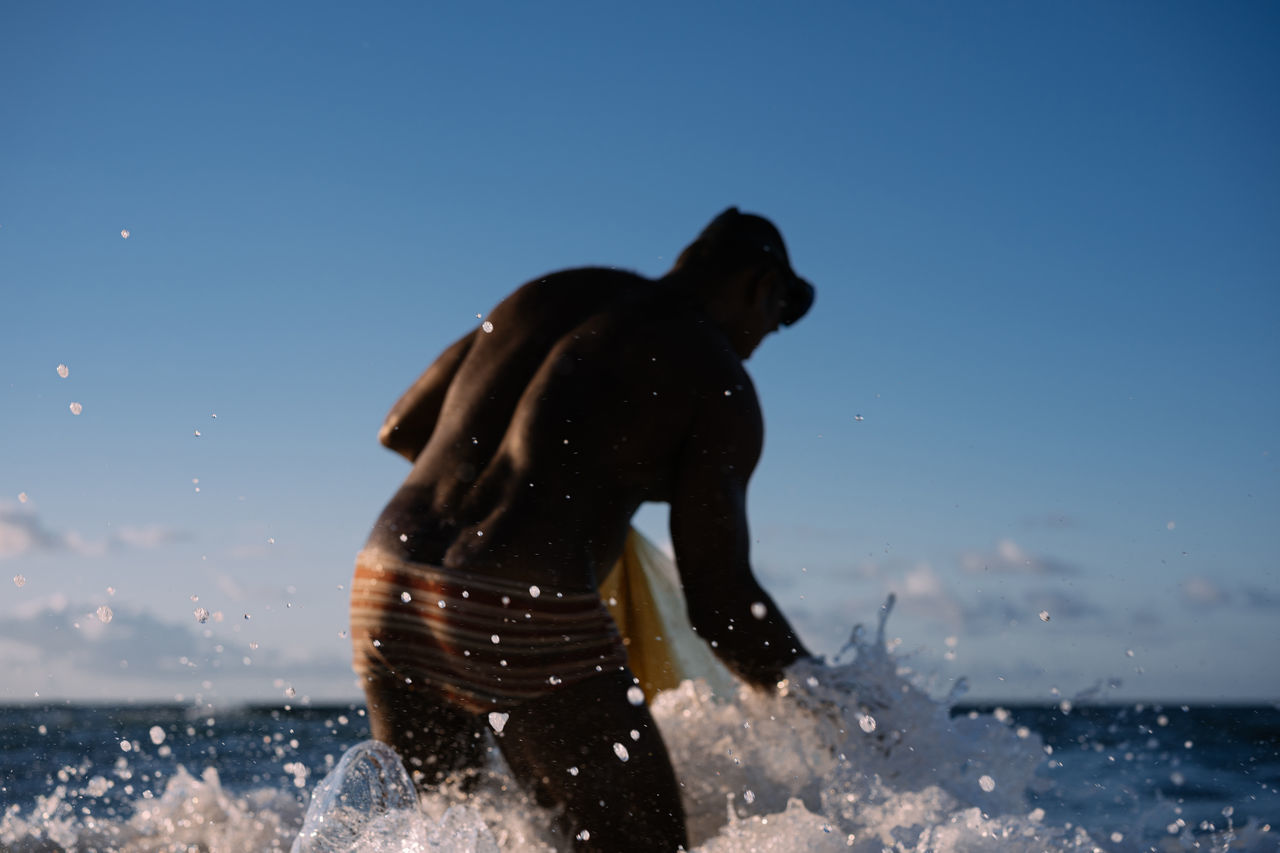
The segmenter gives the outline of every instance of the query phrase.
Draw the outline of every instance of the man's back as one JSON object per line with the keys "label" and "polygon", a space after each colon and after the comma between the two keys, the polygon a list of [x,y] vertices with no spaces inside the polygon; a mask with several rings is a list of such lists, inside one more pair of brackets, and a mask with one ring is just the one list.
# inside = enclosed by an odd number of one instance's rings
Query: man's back
{"label": "man's back", "polygon": [[714,428],[727,464],[740,466],[748,476],[759,453],[762,429],[755,391],[723,332],[712,324],[679,282],[650,280],[615,270],[583,269],[557,273],[527,284],[498,306],[475,337],[450,382],[435,429],[395,501],[396,535],[385,529],[378,543],[410,558],[456,569],[573,589],[592,589],[620,554],[631,515],[643,501],[671,501],[690,435]]}
{"label": "man's back", "polygon": [[679,788],[657,726],[637,692],[625,645],[595,586],[621,553],[631,514],[646,500],[665,501],[690,624],[731,672],[756,687],[771,689],[789,663],[808,653],[751,571],[745,493],[763,442],[759,405],[742,363],[769,333],[800,318],[812,303],[813,288],[792,271],[780,235],[769,221],[730,208],[711,222],[660,281],[605,269],[570,270],[529,283],[501,303],[482,326],[448,347],[392,408],[379,437],[384,444],[414,462],[413,470],[381,515],[357,561],[351,587],[353,665],[363,681],[373,737],[394,746],[426,785],[484,765],[491,713],[506,720],[496,743],[514,774],[540,803],[558,809],[560,827],[578,851],[671,851],[688,846]]}

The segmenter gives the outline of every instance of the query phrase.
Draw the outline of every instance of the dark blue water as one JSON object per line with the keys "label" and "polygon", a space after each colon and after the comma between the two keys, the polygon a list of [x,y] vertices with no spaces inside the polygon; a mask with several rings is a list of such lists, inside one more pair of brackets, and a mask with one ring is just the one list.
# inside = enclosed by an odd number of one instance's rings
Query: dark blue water
{"label": "dark blue water", "polygon": [[[163,793],[181,766],[198,778],[206,767],[216,768],[221,788],[233,794],[270,789],[297,802],[297,814],[277,808],[286,824],[299,819],[308,793],[350,746],[369,737],[362,706],[298,707],[246,707],[216,710],[169,705],[90,706],[82,705],[0,706],[0,814],[7,823],[7,836],[0,830],[0,848],[30,850],[92,849],[44,839],[31,827],[43,808],[65,819],[123,822]],[[1047,822],[1082,825],[1095,840],[1117,850],[1185,849],[1185,840],[1172,847],[1173,836],[1210,835],[1252,822],[1280,829],[1280,709],[1274,706],[1089,705],[1077,706],[957,706],[953,714],[990,713],[1041,735],[1048,753],[1029,803],[1044,810]],[[287,850],[288,833],[282,832],[278,846]]]}
{"label": "dark blue water", "polygon": [[[1105,838],[1115,831],[1129,836],[1135,829],[1151,841],[1172,830],[1170,824],[1180,821],[1198,832],[1243,825],[1251,818],[1280,830],[1280,707],[1246,705],[1198,706],[1148,705],[1079,705],[1066,712],[1059,706],[1006,706],[1016,725],[1024,725],[1040,735],[1052,752],[1042,775],[1053,785],[1031,799],[1059,821],[1073,818],[1089,827],[1094,836]],[[957,713],[994,710],[994,706],[957,709]]]}

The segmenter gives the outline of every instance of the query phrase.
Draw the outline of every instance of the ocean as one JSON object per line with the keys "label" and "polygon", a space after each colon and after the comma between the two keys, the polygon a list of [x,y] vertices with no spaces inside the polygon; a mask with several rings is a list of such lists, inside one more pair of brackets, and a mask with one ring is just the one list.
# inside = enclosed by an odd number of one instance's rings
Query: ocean
{"label": "ocean", "polygon": [[[747,691],[725,698],[692,681],[661,695],[653,706],[684,789],[692,842],[700,853],[851,850],[860,853],[1015,851],[1280,851],[1280,705],[1083,704],[978,706],[928,694],[918,678],[885,648],[881,638],[857,640],[847,660],[797,665],[776,697]],[[524,797],[496,758],[474,790],[443,790],[420,798],[397,790],[399,767],[368,743],[368,724],[361,705],[201,707],[170,705],[32,705],[0,707],[0,849],[7,851],[211,851],[295,850],[299,853],[422,851],[553,851],[570,849],[549,827],[547,815]]]}

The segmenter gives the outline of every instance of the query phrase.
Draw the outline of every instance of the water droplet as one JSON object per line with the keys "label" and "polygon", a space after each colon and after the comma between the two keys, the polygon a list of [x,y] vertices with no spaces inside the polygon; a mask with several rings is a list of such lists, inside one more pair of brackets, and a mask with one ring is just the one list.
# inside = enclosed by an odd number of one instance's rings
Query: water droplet
{"label": "water droplet", "polygon": [[82,404],[78,402],[73,402],[69,404],[69,408],[72,414],[77,416],[81,414],[83,410]]}
{"label": "water droplet", "polygon": [[766,618],[768,610],[765,604],[761,602],[755,602],[751,604],[750,609],[753,616],[758,620],[762,620]]}
{"label": "water droplet", "polygon": [[62,378],[67,378],[69,374],[69,369],[66,364],[60,363],[56,369],[57,375]]}
{"label": "water droplet", "polygon": [[96,610],[97,618],[103,623],[109,623],[113,617],[113,612],[109,606],[103,605]]}
{"label": "water droplet", "polygon": [[210,614],[206,608],[202,607],[198,607],[192,612],[199,623],[203,624],[207,622]]}
{"label": "water droplet", "polygon": [[639,706],[643,704],[645,700],[644,691],[637,685],[632,685],[627,691],[626,695],[629,702],[634,706]]}
{"label": "water droplet", "polygon": [[120,234],[122,238],[127,240],[130,236],[131,233],[128,228],[120,230]]}
{"label": "water droplet", "polygon": [[541,590],[537,585],[531,585],[529,588],[529,593],[531,597],[535,598],[539,597]]}
{"label": "water droplet", "polygon": [[482,323],[481,329],[486,333],[492,333],[493,329],[493,324],[487,320]]}
{"label": "water droplet", "polygon": [[27,493],[23,492],[18,495],[18,499],[20,503],[24,504],[28,502],[29,498]]}
{"label": "water droplet", "polygon": [[495,634],[491,635],[491,642],[494,644],[500,644],[500,639],[499,635],[495,633]]}
{"label": "water droplet", "polygon": [[868,714],[861,714],[858,719],[859,726],[864,732],[869,733],[874,732],[877,726],[877,723],[874,717]]}
{"label": "water droplet", "polygon": [[727,389],[723,392],[725,397],[728,397],[732,395],[732,394],[731,390]]}
{"label": "water droplet", "polygon": [[860,422],[864,420],[863,416],[859,414],[855,414],[854,419],[856,422]]}
{"label": "water droplet", "polygon": [[201,431],[197,429],[195,430],[194,431],[194,437],[201,437]]}
{"label": "water droplet", "polygon": [[272,545],[276,544],[275,543],[275,539],[272,537],[267,539],[267,544]]}
{"label": "water droplet", "polygon": [[983,791],[989,793],[993,791],[995,787],[995,780],[989,775],[984,774],[979,779],[979,785]]}
{"label": "water droplet", "polygon": [[589,830],[583,828],[577,835],[575,839],[585,841],[589,840],[591,836]]}
{"label": "water droplet", "polygon": [[407,542],[408,538],[407,534],[400,534],[399,538],[401,542]]}
{"label": "water droplet", "polygon": [[621,761],[626,762],[629,760],[629,753],[624,744],[617,742],[613,743],[613,750],[617,756]]}
{"label": "water droplet", "polygon": [[1114,843],[1120,844],[1124,840],[1124,836],[1122,832],[1117,831],[1113,831],[1110,835],[1110,840]]}
{"label": "water droplet", "polygon": [[158,725],[155,725],[150,728],[149,733],[150,739],[153,744],[158,746],[163,743],[166,737],[166,733],[162,727]]}
{"label": "water droplet", "polygon": [[547,678],[550,685],[558,685],[562,683],[562,679],[556,675],[552,675]]}
{"label": "water droplet", "polygon": [[567,772],[572,776],[577,776],[579,773],[579,768],[575,766],[571,766]]}
{"label": "water droplet", "polygon": [[502,732],[509,717],[509,714],[497,711],[489,713],[488,718],[489,723],[495,732],[500,733]]}
{"label": "water droplet", "polygon": [[403,603],[409,603],[412,599],[411,594],[408,591],[402,592],[400,598]]}
{"label": "water droplet", "polygon": [[1050,615],[1047,610],[1043,610],[1039,612],[1039,618],[1044,622],[1050,622]]}
{"label": "water droplet", "polygon": [[743,800],[748,804],[752,804],[755,799],[755,794],[751,789],[747,789],[743,795]]}

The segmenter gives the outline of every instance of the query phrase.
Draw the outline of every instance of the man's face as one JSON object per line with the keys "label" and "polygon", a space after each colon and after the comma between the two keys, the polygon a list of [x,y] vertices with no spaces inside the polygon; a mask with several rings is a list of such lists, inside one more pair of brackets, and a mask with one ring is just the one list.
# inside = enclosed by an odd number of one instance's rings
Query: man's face
{"label": "man's face", "polygon": [[758,273],[753,291],[754,297],[745,321],[744,338],[745,350],[744,359],[750,356],[768,334],[775,332],[781,324],[784,308],[788,278],[776,267],[770,267]]}

